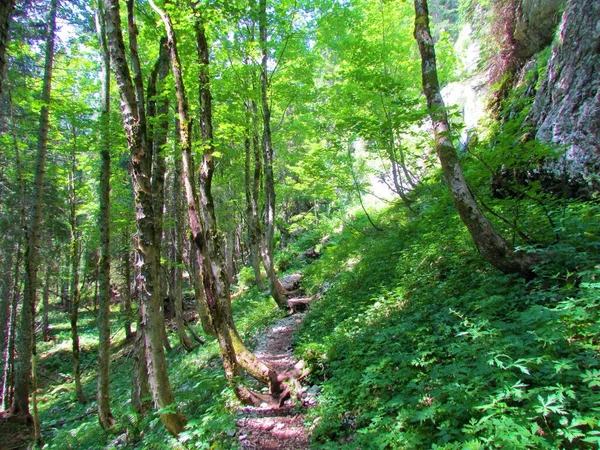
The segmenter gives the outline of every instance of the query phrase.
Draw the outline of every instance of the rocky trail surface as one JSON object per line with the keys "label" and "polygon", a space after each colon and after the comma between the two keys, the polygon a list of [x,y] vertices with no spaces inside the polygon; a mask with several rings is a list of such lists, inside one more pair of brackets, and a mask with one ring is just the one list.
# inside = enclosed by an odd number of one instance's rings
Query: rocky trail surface
{"label": "rocky trail surface", "polygon": [[[309,430],[305,427],[304,414],[308,408],[315,403],[315,389],[303,387],[297,382],[291,397],[280,407],[270,407],[265,404],[260,407],[242,407],[236,412],[238,429],[235,438],[239,441],[240,449],[255,450],[301,450],[309,448]],[[258,344],[255,350],[257,356],[277,371],[281,372],[298,370],[302,364],[294,359],[292,353],[292,338],[305,317],[305,312],[297,312],[276,321],[265,330],[258,339]],[[299,273],[283,278],[282,283],[288,290],[292,291],[300,277]],[[310,299],[302,298],[292,298],[289,303],[306,305]]]}

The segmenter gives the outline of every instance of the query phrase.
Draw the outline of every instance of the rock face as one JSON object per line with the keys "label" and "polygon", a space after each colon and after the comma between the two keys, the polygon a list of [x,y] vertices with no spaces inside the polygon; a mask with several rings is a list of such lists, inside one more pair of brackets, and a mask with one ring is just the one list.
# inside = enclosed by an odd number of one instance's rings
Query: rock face
{"label": "rock face", "polygon": [[537,129],[536,137],[542,141],[566,146],[563,159],[548,168],[558,175],[567,175],[570,183],[580,183],[596,191],[600,190],[600,94],[600,0],[569,0],[567,7],[562,20],[559,41],[555,44],[546,75],[536,95],[535,101],[530,113],[529,120]]}
{"label": "rock face", "polygon": [[557,25],[560,23],[561,14],[565,6],[566,0],[521,0],[517,5],[516,17],[517,19],[513,35],[514,39],[516,56],[522,60],[527,60],[550,44],[551,44],[554,38]]}

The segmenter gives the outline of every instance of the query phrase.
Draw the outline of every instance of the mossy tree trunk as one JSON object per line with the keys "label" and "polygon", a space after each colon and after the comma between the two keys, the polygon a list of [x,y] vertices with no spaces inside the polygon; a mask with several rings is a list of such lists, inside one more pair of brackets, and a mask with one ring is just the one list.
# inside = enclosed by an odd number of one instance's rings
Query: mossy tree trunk
{"label": "mossy tree trunk", "polygon": [[434,44],[430,31],[428,6],[426,0],[415,0],[415,26],[414,35],[420,50],[422,61],[422,82],[435,137],[435,147],[447,182],[450,188],[459,216],[468,229],[478,250],[487,261],[495,267],[506,273],[517,273],[527,278],[533,277],[532,267],[535,261],[526,254],[522,252],[515,251],[495,229],[489,220],[483,213],[477,204],[468,186],[455,148],[451,138],[451,132],[444,103],[440,92]]}
{"label": "mossy tree trunk", "polygon": [[147,134],[145,106],[142,77],[137,48],[136,29],[133,14],[133,0],[127,0],[130,56],[132,68],[131,73],[127,61],[121,26],[119,0],[107,0],[107,33],[112,65],[120,92],[123,122],[131,156],[131,166],[136,208],[137,239],[136,263],[140,269],[140,308],[141,318],[139,327],[143,337],[148,377],[155,407],[162,410],[160,417],[167,430],[176,436],[182,431],[186,420],[179,412],[166,412],[175,402],[168,376],[164,348],[164,316],[162,315],[160,294],[158,290],[157,253],[155,245],[154,203],[152,195],[152,182],[151,177],[152,161],[149,157],[151,150]]}
{"label": "mossy tree trunk", "polygon": [[98,387],[97,396],[99,421],[103,429],[108,429],[113,426],[115,422],[110,407],[110,275],[110,187],[111,161],[110,118],[110,57],[106,35],[105,25],[104,2],[100,0],[98,4],[98,11],[96,16],[97,30],[101,51],[101,61],[102,65],[101,80],[100,140],[101,167],[100,172],[100,212],[98,220],[100,235],[99,291],[98,324],[99,332],[98,375]]}
{"label": "mossy tree trunk", "polygon": [[272,381],[271,390],[273,394],[282,394],[276,373],[263,363],[252,353],[246,349],[238,333],[233,320],[228,279],[224,271],[224,261],[222,240],[218,232],[211,189],[212,179],[214,172],[211,94],[209,80],[209,56],[204,24],[198,15],[196,22],[196,35],[198,55],[200,63],[200,103],[201,127],[205,150],[199,173],[199,195],[194,180],[194,162],[192,151],[187,97],[182,74],[182,68],[178,53],[176,38],[170,17],[150,0],[151,5],[161,17],[166,28],[178,104],[179,128],[183,159],[182,179],[185,189],[192,240],[198,249],[198,263],[202,273],[208,308],[220,347],[226,377],[236,394],[243,402],[256,404],[266,400],[265,398],[240,385],[237,379],[243,370],[260,381],[267,383]]}

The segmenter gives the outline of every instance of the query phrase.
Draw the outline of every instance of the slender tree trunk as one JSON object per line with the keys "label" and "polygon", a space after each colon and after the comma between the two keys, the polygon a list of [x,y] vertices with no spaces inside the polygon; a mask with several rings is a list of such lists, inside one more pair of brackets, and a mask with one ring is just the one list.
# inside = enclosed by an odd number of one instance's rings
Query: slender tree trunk
{"label": "slender tree trunk", "polygon": [[18,349],[19,357],[15,369],[16,373],[13,402],[11,408],[11,413],[16,416],[30,417],[29,405],[30,383],[32,377],[33,333],[34,315],[37,292],[37,278],[39,262],[39,245],[43,186],[46,169],[46,159],[49,123],[49,109],[53,69],[56,20],[58,0],[51,0],[48,21],[44,74],[41,100],[41,104],[35,174],[29,222],[25,260],[25,274],[24,293],[19,330]]}
{"label": "slender tree trunk", "polygon": [[100,173],[100,211],[98,222],[100,233],[99,291],[98,327],[99,331],[98,376],[98,389],[97,396],[99,421],[103,429],[109,429],[115,423],[110,406],[110,306],[111,295],[110,288],[110,194],[111,157],[110,122],[110,57],[106,38],[104,2],[99,0],[96,18],[97,33],[102,53],[101,58],[102,65],[101,80],[100,141],[101,166]]}
{"label": "slender tree trunk", "polygon": [[[164,323],[165,301],[167,294],[167,282],[165,274],[165,269],[162,264],[163,221],[165,199],[164,190],[166,167],[164,152],[168,134],[168,124],[169,102],[164,98],[157,99],[158,89],[162,88],[165,79],[169,72],[169,58],[168,51],[164,38],[160,45],[159,56],[151,74],[147,90],[147,99],[148,103],[147,112],[150,125],[148,129],[153,161],[152,176],[152,194],[154,203],[155,245],[156,251],[158,282],[156,289],[159,293],[163,314]],[[171,350],[166,327],[164,327],[164,346],[167,351]]]}
{"label": "slender tree trunk", "polygon": [[192,240],[190,240],[189,264],[188,265],[190,275],[193,285],[198,314],[199,314],[203,331],[207,334],[214,336],[216,336],[216,332],[211,318],[204,287],[202,271],[198,265],[198,261],[201,259],[198,255],[198,249]]}
{"label": "slender tree trunk", "polygon": [[[10,283],[9,297],[6,298],[9,307],[7,324],[3,340],[6,344],[0,356],[5,363],[1,375],[0,398],[2,402],[2,409],[5,410],[11,405],[14,391],[14,354],[17,323],[17,306],[19,302],[19,294],[21,291],[21,274],[23,258],[23,242],[26,235],[21,231],[16,237],[16,259],[14,262],[14,270],[12,276],[6,278],[6,281]],[[23,230],[27,221],[25,190],[20,155],[20,151],[15,122],[14,105],[9,91],[8,96],[12,140],[15,153],[15,166],[17,177],[19,199],[21,204],[19,214],[19,230]]]}
{"label": "slender tree trunk", "polygon": [[[131,327],[131,321],[133,316],[131,304],[132,295],[131,286],[132,281],[131,272],[131,261],[129,249],[123,251],[122,264],[124,267],[124,277],[125,277],[122,295],[121,311],[125,318],[124,322],[125,334],[127,342],[134,337]],[[127,235],[126,243],[129,243],[129,236]]]}
{"label": "slender tree trunk", "polygon": [[0,282],[2,287],[0,302],[0,325],[1,329],[0,340],[0,359],[4,362],[0,376],[0,410],[5,411],[5,400],[7,392],[5,383],[8,373],[8,356],[6,352],[9,346],[10,332],[12,326],[11,322],[12,290],[17,287],[12,285],[11,281],[14,277],[13,256],[13,252],[8,252],[5,262],[5,266],[3,272],[3,278]]}
{"label": "slender tree trunk", "polygon": [[50,289],[51,273],[50,264],[48,264],[45,271],[45,277],[43,295],[43,305],[42,328],[42,338],[45,343],[51,340],[50,336],[49,313],[49,303]]}
{"label": "slender tree trunk", "polygon": [[467,227],[479,251],[488,262],[505,273],[518,273],[527,278],[533,277],[532,267],[535,261],[529,255],[516,251],[500,236],[491,223],[478,206],[468,186],[461,167],[456,150],[451,140],[449,124],[444,103],[440,91],[433,39],[430,32],[427,0],[415,0],[415,28],[414,33],[422,58],[422,77],[423,87],[434,131],[436,151],[440,160],[446,180],[450,188],[460,217]]}
{"label": "slender tree trunk", "polygon": [[142,327],[138,326],[135,336],[134,345],[134,356],[132,382],[132,404],[135,411],[141,414],[146,414],[149,408],[148,399],[150,397],[150,393],[147,368],[146,367],[146,356],[144,331]]}
{"label": "slender tree trunk", "polygon": [[0,4],[0,95],[3,91],[3,82],[6,63],[6,51],[8,40],[10,17],[15,5],[15,0],[3,0]]}
{"label": "slender tree trunk", "polygon": [[[254,101],[246,100],[246,135],[244,144],[245,146],[245,184],[246,206],[246,220],[248,231],[248,243],[250,250],[250,256],[255,278],[256,284],[259,290],[263,291],[267,288],[261,274],[260,251],[261,233],[259,215],[259,193],[262,168],[261,162],[257,128],[256,105]],[[254,161],[254,169],[252,172],[252,161]]]}
{"label": "slender tree trunk", "polygon": [[72,307],[70,320],[71,328],[72,345],[73,373],[77,399],[82,403],[88,402],[84,395],[81,382],[80,359],[80,347],[78,329],[78,317],[80,298],[81,298],[79,269],[81,258],[81,238],[77,222],[77,190],[78,186],[77,177],[76,155],[77,151],[76,137],[76,131],[74,127],[73,132],[74,146],[72,155],[71,170],[69,184],[69,190],[70,216],[69,220],[70,226],[71,278],[70,298]]}
{"label": "slender tree trunk", "polygon": [[245,370],[253,377],[266,383],[271,382],[271,391],[274,397],[282,394],[276,373],[269,368],[245,348],[236,330],[231,311],[229,284],[224,271],[223,250],[217,227],[211,188],[212,177],[214,173],[211,96],[209,85],[208,64],[208,48],[203,23],[199,17],[196,22],[197,46],[200,63],[200,93],[201,125],[205,148],[201,168],[199,172],[200,186],[200,195],[197,194],[193,176],[194,163],[192,154],[188,105],[174,31],[169,16],[161,10],[150,0],[152,6],[161,17],[166,28],[178,103],[179,127],[183,158],[183,170],[182,177],[185,188],[192,239],[198,249],[198,264],[203,272],[203,280],[208,306],[221,351],[226,378],[240,400],[249,403],[261,403],[265,398],[238,384],[237,377]]}
{"label": "slender tree trunk", "polygon": [[183,347],[188,351],[193,348],[192,342],[185,332],[183,316],[183,297],[182,293],[183,273],[183,257],[182,253],[183,245],[183,217],[181,191],[181,147],[177,145],[176,153],[175,170],[173,178],[172,200],[173,202],[173,214],[175,222],[173,233],[174,238],[173,253],[173,261],[175,266],[172,272],[172,294],[175,311],[175,317],[179,339]]}
{"label": "slender tree trunk", "polygon": [[271,126],[270,122],[271,112],[268,97],[269,82],[268,73],[267,23],[266,0],[259,0],[259,28],[261,55],[261,95],[263,118],[263,132],[262,141],[264,164],[265,219],[263,251],[262,258],[267,274],[271,294],[280,309],[287,310],[289,306],[287,299],[287,292],[278,279],[274,265],[274,244],[275,218],[275,206],[276,202],[273,163],[273,153]]}
{"label": "slender tree trunk", "polygon": [[120,92],[123,121],[131,157],[132,174],[135,197],[137,232],[138,238],[136,259],[140,270],[140,305],[141,319],[139,327],[145,342],[146,366],[155,407],[162,410],[160,417],[165,426],[172,434],[177,435],[182,431],[186,420],[179,412],[164,412],[167,407],[172,407],[175,399],[169,382],[164,349],[164,317],[161,310],[160,293],[156,289],[158,281],[157,264],[157,254],[155,244],[154,211],[152,193],[151,176],[152,160],[147,156],[151,150],[147,137],[142,83],[137,48],[136,32],[133,20],[133,1],[128,0],[128,13],[130,49],[133,72],[133,80],[127,62],[122,34],[118,0],[107,0],[107,32],[112,65]]}

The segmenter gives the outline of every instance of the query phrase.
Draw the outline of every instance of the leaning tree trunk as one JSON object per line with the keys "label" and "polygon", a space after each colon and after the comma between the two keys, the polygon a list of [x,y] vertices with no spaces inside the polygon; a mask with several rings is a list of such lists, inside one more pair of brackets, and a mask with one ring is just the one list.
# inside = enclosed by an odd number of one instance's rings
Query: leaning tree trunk
{"label": "leaning tree trunk", "polygon": [[267,274],[271,294],[280,309],[289,309],[287,298],[287,292],[277,277],[274,265],[275,202],[276,204],[273,164],[273,154],[272,136],[270,120],[271,114],[268,97],[269,82],[268,73],[267,23],[266,0],[259,0],[259,28],[261,55],[261,95],[263,118],[263,135],[262,140],[264,164],[265,219],[263,251],[262,258]]}
{"label": "leaning tree trunk", "polygon": [[[282,389],[276,373],[259,360],[255,355],[247,350],[241,340],[233,321],[228,280],[224,272],[223,250],[217,227],[211,188],[214,171],[211,98],[208,70],[208,48],[203,23],[199,17],[196,22],[197,46],[201,66],[200,71],[200,95],[201,125],[205,148],[202,164],[199,174],[200,184],[200,196],[197,192],[193,176],[193,161],[187,98],[183,81],[182,68],[177,49],[177,43],[170,17],[160,9],[150,0],[150,3],[161,17],[166,28],[178,104],[180,138],[183,156],[183,169],[182,178],[185,188],[192,239],[198,249],[198,262],[203,274],[203,279],[207,302],[221,351],[226,378],[237,395],[243,402],[255,404],[275,399],[278,403],[280,396],[285,394]],[[262,396],[239,384],[237,378],[243,370],[264,383],[271,383],[271,396]]]}
{"label": "leaning tree trunk", "polygon": [[3,81],[6,62],[6,49],[8,40],[10,17],[15,5],[15,0],[3,0],[0,4],[0,95],[3,91]]}
{"label": "leaning tree trunk", "polygon": [[414,33],[422,58],[422,82],[434,131],[436,151],[440,161],[447,182],[450,188],[460,217],[467,227],[479,251],[488,262],[505,273],[518,273],[527,278],[533,277],[532,267],[535,261],[528,255],[514,250],[499,234],[488,219],[479,208],[468,186],[455,148],[451,140],[450,128],[444,103],[441,95],[437,72],[436,59],[433,40],[430,32],[427,0],[415,0],[415,28]]}
{"label": "leaning tree trunk", "polygon": [[110,57],[106,36],[104,6],[103,1],[100,0],[96,18],[97,32],[102,53],[100,129],[101,162],[100,179],[100,213],[98,218],[100,233],[99,292],[98,311],[99,346],[98,363],[98,389],[97,396],[99,421],[103,429],[109,429],[115,423],[110,406],[110,274],[110,181],[111,168],[110,113]]}
{"label": "leaning tree trunk", "polygon": [[156,289],[158,280],[155,240],[154,215],[151,180],[152,161],[148,157],[151,150],[147,139],[142,78],[137,51],[136,30],[133,21],[133,2],[128,0],[129,36],[133,74],[132,79],[126,57],[119,10],[119,0],[107,0],[107,32],[112,65],[120,92],[123,121],[131,157],[131,167],[135,197],[137,232],[138,237],[136,257],[140,272],[140,310],[141,314],[140,327],[144,340],[146,355],[146,366],[155,407],[160,410],[160,417],[167,430],[177,436],[183,429],[186,419],[179,413],[170,411],[175,399],[169,381],[163,344],[164,320],[161,310],[160,296]]}
{"label": "leaning tree trunk", "polygon": [[37,295],[37,279],[39,263],[39,250],[41,215],[43,187],[46,169],[46,160],[49,124],[49,108],[52,83],[56,22],[56,16],[58,0],[51,0],[48,22],[43,85],[42,89],[37,151],[35,173],[25,255],[25,275],[24,292],[19,330],[18,349],[18,359],[15,370],[15,378],[14,395],[11,410],[12,415],[30,418],[29,404],[30,384],[32,373],[32,358],[35,358],[33,341],[35,304]]}

